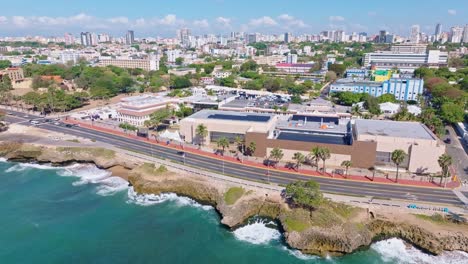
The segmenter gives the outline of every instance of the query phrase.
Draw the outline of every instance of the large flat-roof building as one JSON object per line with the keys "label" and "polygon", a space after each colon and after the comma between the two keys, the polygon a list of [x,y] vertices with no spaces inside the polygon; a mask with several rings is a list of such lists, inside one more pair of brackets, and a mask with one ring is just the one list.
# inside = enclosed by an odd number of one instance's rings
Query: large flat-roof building
{"label": "large flat-roof building", "polygon": [[404,48],[400,49],[405,51],[381,51],[364,54],[363,65],[366,67],[370,67],[377,69],[389,70],[394,68],[398,68],[402,71],[412,72],[416,69],[423,66],[435,68],[447,66],[448,62],[448,53],[438,50],[429,50],[425,52],[419,52],[421,48],[414,48],[417,52],[405,52],[412,49],[408,47]]}
{"label": "large flat-roof building", "polygon": [[242,113],[230,111],[210,110],[202,110],[185,119],[180,122],[180,133],[185,141],[196,144],[200,143],[200,139],[196,134],[197,127],[201,124],[206,126],[208,134],[203,142],[210,144],[214,142],[221,137],[227,137],[233,142],[235,137],[244,138],[247,146],[254,141],[256,145],[256,149],[252,156],[263,158],[267,157],[273,148],[278,147],[284,152],[283,161],[291,161],[294,153],[299,152],[308,155],[313,147],[325,147],[330,150],[331,156],[326,163],[332,166],[340,166],[343,161],[350,160],[354,167],[364,168],[377,167],[383,170],[395,168],[391,160],[391,152],[397,149],[403,149],[409,156],[400,167],[415,173],[435,173],[440,171],[437,160],[440,155],[445,152],[445,146],[429,129],[419,122],[404,122],[373,120],[356,120],[354,124],[348,119],[336,114],[310,114],[306,113],[289,115],[275,115],[255,113]]}
{"label": "large flat-roof building", "polygon": [[103,58],[99,59],[97,66],[105,67],[106,66],[114,66],[123,68],[127,68],[134,69],[138,68],[142,69],[146,71],[155,71],[159,70],[159,59],[158,57],[154,55],[150,55],[148,58],[144,59],[130,59],[132,58],[125,59]]}
{"label": "large flat-roof building", "polygon": [[393,94],[397,100],[417,100],[419,95],[423,94],[424,86],[424,82],[422,79],[408,78],[392,78],[388,80],[383,82],[379,82],[363,80],[359,81],[352,79],[346,78],[348,79],[339,79],[334,83],[330,85],[330,92],[343,92],[347,91],[355,93],[367,93],[373,96],[378,97],[384,94]]}
{"label": "large flat-roof building", "polygon": [[120,107],[117,110],[118,115],[117,117],[119,122],[131,124],[137,126],[143,126],[145,121],[150,119],[150,115],[156,111],[161,110],[167,107],[176,108],[179,101],[178,99],[170,98],[148,94],[149,95],[144,95],[129,97],[121,99]]}
{"label": "large flat-roof building", "polygon": [[374,120],[367,120],[364,119],[355,121],[354,129],[356,140],[373,142],[377,142],[376,155],[376,165],[393,165],[391,158],[391,153],[397,149],[402,149],[409,155],[401,166],[412,172],[425,173],[430,173],[439,172],[440,168],[437,161],[440,155],[445,154],[445,146],[424,124],[417,122],[405,122]]}

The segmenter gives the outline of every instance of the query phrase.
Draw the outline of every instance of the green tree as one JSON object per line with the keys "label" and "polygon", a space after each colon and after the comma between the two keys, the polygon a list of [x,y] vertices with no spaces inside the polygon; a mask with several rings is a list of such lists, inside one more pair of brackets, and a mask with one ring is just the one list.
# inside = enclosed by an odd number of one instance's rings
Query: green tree
{"label": "green tree", "polygon": [[237,83],[236,85],[235,80],[233,76],[232,75],[226,78],[222,78],[218,80],[220,86],[233,87],[237,87]]}
{"label": "green tree", "polygon": [[453,161],[451,156],[445,153],[441,155],[438,160],[438,163],[442,170],[442,173],[440,181],[440,186],[442,186],[442,182],[443,178],[445,178],[449,176],[449,167],[452,165]]}
{"label": "green tree", "polygon": [[199,137],[198,142],[200,147],[204,145],[205,140],[209,132],[208,131],[207,127],[203,124],[199,124],[196,128],[195,134]]}
{"label": "green tree", "polygon": [[237,149],[241,151],[243,153],[245,152],[244,147],[245,149],[245,142],[244,138],[240,136],[236,136],[234,140],[237,146]]}
{"label": "green tree", "polygon": [[295,154],[294,152],[292,159],[296,161],[296,170],[299,171],[299,167],[305,162],[305,157],[306,159],[305,155],[300,152],[296,152]]}
{"label": "green tree", "polygon": [[215,67],[215,64],[211,63],[209,64],[204,64],[203,67],[205,74],[211,74],[213,71]]}
{"label": "green tree", "polygon": [[320,185],[316,182],[311,180],[306,182],[302,181],[298,181],[287,185],[285,191],[285,197],[295,205],[298,206],[309,209],[313,209],[318,207],[323,201],[323,195],[320,190]]}
{"label": "green tree", "polygon": [[184,61],[184,58],[180,57],[178,57],[177,59],[176,57],[175,64],[178,65],[182,65]]}
{"label": "green tree", "polygon": [[323,162],[323,172],[326,173],[325,161],[331,157],[331,154],[329,149],[325,147],[323,149],[322,147],[319,153],[319,156],[320,158]]}
{"label": "green tree", "polygon": [[441,108],[440,113],[441,118],[447,122],[451,123],[455,123],[462,122],[464,119],[464,108],[461,106],[455,103],[451,102],[447,102],[447,103],[442,104]]}
{"label": "green tree", "polygon": [[352,166],[352,162],[350,160],[346,160],[342,162],[341,165],[341,166],[345,167],[345,175],[347,179],[348,173],[349,166],[350,167]]}
{"label": "green tree", "polygon": [[329,70],[335,72],[338,77],[342,77],[343,76],[345,71],[346,71],[346,66],[343,64],[331,64],[328,69]]}
{"label": "green tree", "polygon": [[118,125],[120,126],[119,127],[123,129],[131,131],[135,131],[139,129],[137,127],[132,125],[128,123],[122,123]]}
{"label": "green tree", "polygon": [[395,149],[391,154],[391,159],[396,166],[397,167],[396,178],[396,182],[398,182],[399,171],[399,167],[403,162],[405,159],[407,155],[404,150],[399,149]]}
{"label": "green tree", "polygon": [[275,166],[277,166],[278,162],[283,158],[284,154],[282,150],[280,148],[276,147],[275,146],[270,152],[269,158],[273,159],[275,162]]}
{"label": "green tree", "polygon": [[170,106],[166,106],[166,108],[153,112],[149,117],[150,119],[145,121],[144,124],[147,127],[155,127],[157,128],[163,121],[171,116],[172,112],[169,107]]}
{"label": "green tree", "polygon": [[396,103],[397,101],[394,95],[392,94],[384,94],[382,95],[377,98],[379,103],[383,103],[388,102]]}
{"label": "green tree", "polygon": [[192,84],[190,80],[187,77],[183,76],[176,76],[171,79],[171,88],[179,89],[180,88],[186,88],[192,86]]}
{"label": "green tree", "polygon": [[380,115],[381,113],[380,107],[378,102],[377,98],[372,96],[368,96],[364,102],[364,106],[369,112],[370,113],[374,115]]}
{"label": "green tree", "polygon": [[228,138],[226,137],[221,137],[217,140],[216,144],[217,142],[217,147],[220,148],[221,148],[221,154],[224,155],[226,147],[227,148],[229,148],[230,143]]}
{"label": "green tree", "polygon": [[252,71],[256,71],[258,66],[256,62],[252,60],[248,60],[241,65],[240,70],[241,72]]}
{"label": "green tree", "polygon": [[251,156],[254,155],[254,154],[256,150],[256,143],[254,141],[250,142],[250,143],[247,149],[248,149],[249,153]]}
{"label": "green tree", "polygon": [[7,60],[0,60],[0,70],[7,68],[11,66],[11,61]]}
{"label": "green tree", "polygon": [[319,167],[318,163],[320,159],[320,157],[321,147],[315,146],[317,147],[312,148],[312,149],[309,154],[310,157],[313,161],[314,162],[316,167],[316,171],[318,171]]}

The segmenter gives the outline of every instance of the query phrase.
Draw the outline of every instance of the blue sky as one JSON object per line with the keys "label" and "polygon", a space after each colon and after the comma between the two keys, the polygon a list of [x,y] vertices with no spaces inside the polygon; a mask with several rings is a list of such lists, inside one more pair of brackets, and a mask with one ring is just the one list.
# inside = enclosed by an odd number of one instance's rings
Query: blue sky
{"label": "blue sky", "polygon": [[436,22],[442,23],[444,31],[455,25],[463,25],[468,23],[468,0],[394,0],[390,1],[348,0],[325,1],[321,0],[167,0],[125,0],[22,0],[20,1],[3,1],[0,11],[0,35],[7,36],[36,35],[61,35],[65,32],[78,33],[82,31],[106,32],[116,35],[121,35],[128,29],[134,29],[137,36],[174,36],[176,28],[189,27],[195,33],[228,33],[232,31],[275,33],[291,32],[296,33],[315,33],[329,29],[343,29],[349,32],[365,31],[372,34],[383,28],[397,34],[407,35],[412,24],[420,24],[422,32],[433,33]]}

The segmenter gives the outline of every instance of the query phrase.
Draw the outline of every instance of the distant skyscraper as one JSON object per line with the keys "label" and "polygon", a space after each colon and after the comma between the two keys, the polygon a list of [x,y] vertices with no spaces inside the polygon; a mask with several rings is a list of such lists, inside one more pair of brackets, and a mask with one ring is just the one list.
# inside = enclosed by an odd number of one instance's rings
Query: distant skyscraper
{"label": "distant skyscraper", "polygon": [[247,42],[248,44],[257,42],[257,34],[253,33],[255,34],[248,34],[247,37]]}
{"label": "distant skyscraper", "polygon": [[132,30],[128,30],[126,34],[126,39],[125,37],[126,43],[126,45],[130,45],[134,44],[135,40],[134,39],[134,31]]}
{"label": "distant skyscraper", "polygon": [[464,43],[468,43],[468,24],[466,24],[463,31],[463,37],[462,42]]}
{"label": "distant skyscraper", "polygon": [[379,33],[378,39],[378,43],[386,43],[386,37],[388,33],[386,30],[381,30]]}
{"label": "distant skyscraper", "polygon": [[436,23],[435,32],[435,39],[437,42],[440,38],[442,31],[442,26],[439,22],[437,25]]}
{"label": "distant skyscraper", "polygon": [[420,29],[419,25],[414,25],[411,27],[410,42],[415,43],[419,43],[420,39]]}
{"label": "distant skyscraper", "polygon": [[462,27],[456,26],[451,28],[451,37],[450,42],[453,43],[458,43],[462,42],[463,34],[464,29]]}
{"label": "distant skyscraper", "polygon": [[177,35],[178,38],[182,45],[182,46],[186,47],[190,46],[190,39],[191,33],[190,29],[186,28],[181,28],[183,29],[178,30]]}
{"label": "distant skyscraper", "polygon": [[291,33],[287,32],[285,33],[284,34],[284,41],[285,43],[289,43],[291,39],[290,40],[291,36]]}
{"label": "distant skyscraper", "polygon": [[65,33],[64,36],[64,40],[66,45],[70,45],[74,44],[75,40],[73,35],[69,33]]}
{"label": "distant skyscraper", "polygon": [[81,32],[80,36],[81,44],[81,45],[86,46],[91,46],[93,45],[92,34],[89,32]]}

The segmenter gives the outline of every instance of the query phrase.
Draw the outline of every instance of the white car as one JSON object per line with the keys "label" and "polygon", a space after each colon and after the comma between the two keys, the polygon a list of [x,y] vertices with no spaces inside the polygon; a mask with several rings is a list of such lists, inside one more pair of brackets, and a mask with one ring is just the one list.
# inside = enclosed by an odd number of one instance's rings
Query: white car
{"label": "white car", "polygon": [[55,122],[52,124],[56,125],[60,125],[60,123],[59,122]]}

